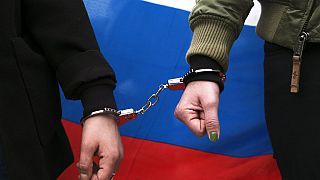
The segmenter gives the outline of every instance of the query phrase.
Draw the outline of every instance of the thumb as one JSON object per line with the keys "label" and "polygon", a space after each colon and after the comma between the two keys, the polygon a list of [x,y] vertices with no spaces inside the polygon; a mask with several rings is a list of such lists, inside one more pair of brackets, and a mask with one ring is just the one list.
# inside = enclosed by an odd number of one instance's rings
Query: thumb
{"label": "thumb", "polygon": [[93,173],[93,157],[96,150],[97,144],[92,141],[90,137],[90,133],[88,132],[86,128],[86,124],[85,124],[83,129],[81,146],[80,155],[80,160],[78,164],[77,164],[80,174],[80,179],[83,180],[90,180]]}
{"label": "thumb", "polygon": [[207,133],[210,140],[210,141],[215,142],[219,139],[220,135],[220,125],[218,117],[218,107],[219,101],[218,103],[218,98],[215,98],[215,100],[210,102],[211,103],[206,102],[203,107],[204,113],[204,121],[206,128]]}
{"label": "thumb", "polygon": [[205,124],[207,133],[210,140],[211,141],[215,142],[219,139],[220,135],[220,126],[218,118],[217,111],[215,110],[211,111],[206,111],[204,112],[205,116]]}

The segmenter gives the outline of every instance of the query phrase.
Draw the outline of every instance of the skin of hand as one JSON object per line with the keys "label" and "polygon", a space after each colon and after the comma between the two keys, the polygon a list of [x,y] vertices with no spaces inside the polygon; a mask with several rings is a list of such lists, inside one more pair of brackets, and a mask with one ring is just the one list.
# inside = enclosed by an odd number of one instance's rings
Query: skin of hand
{"label": "skin of hand", "polygon": [[[116,120],[110,116],[101,114],[87,119],[83,124],[82,137],[80,156],[80,160],[77,165],[80,173],[79,178],[81,180],[108,180],[112,177],[112,173],[117,170],[123,158],[123,146],[117,124]],[[93,161],[93,157],[98,155],[99,159],[99,163],[97,166]]]}
{"label": "skin of hand", "polygon": [[219,87],[216,83],[208,81],[193,81],[188,84],[176,108],[174,113],[176,117],[181,121],[190,129],[192,133],[199,137],[201,137],[207,134],[210,140],[214,142],[218,140],[220,136],[220,128],[218,116],[218,112],[219,98],[220,92]]}

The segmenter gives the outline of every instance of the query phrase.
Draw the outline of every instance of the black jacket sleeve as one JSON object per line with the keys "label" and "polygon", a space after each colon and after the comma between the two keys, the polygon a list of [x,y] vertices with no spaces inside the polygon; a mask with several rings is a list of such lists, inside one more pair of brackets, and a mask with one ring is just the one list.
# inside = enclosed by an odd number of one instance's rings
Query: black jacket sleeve
{"label": "black jacket sleeve", "polygon": [[[57,78],[65,94],[66,98],[71,99],[81,99],[86,109],[96,109],[100,106],[116,108],[112,92],[115,86],[116,81],[114,72],[101,53],[98,46],[86,11],[82,0],[22,0],[22,17],[24,32],[30,36],[36,44],[40,47],[40,51],[44,54],[50,64],[56,71]],[[101,99],[98,103],[95,99]]]}

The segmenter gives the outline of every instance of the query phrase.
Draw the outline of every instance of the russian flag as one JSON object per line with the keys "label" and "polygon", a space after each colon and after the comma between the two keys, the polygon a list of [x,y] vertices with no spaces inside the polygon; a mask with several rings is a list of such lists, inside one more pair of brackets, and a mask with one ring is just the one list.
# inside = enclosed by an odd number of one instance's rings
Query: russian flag
{"label": "russian flag", "polygon": [[[210,142],[207,137],[198,138],[191,133],[184,124],[174,118],[173,114],[175,107],[179,100],[182,92],[166,90],[161,93],[158,104],[136,120],[128,123],[120,127],[125,149],[125,157],[115,178],[121,180],[161,180],[165,179],[172,180],[214,179],[223,180],[243,179],[247,180],[281,179],[272,154],[272,150],[267,131],[264,117],[263,86],[263,41],[256,36],[255,29],[260,13],[259,3],[255,1],[255,5],[248,18],[241,34],[231,50],[229,71],[224,91],[221,96],[219,111],[221,127],[221,136],[219,141],[215,143]],[[118,83],[115,92],[117,102],[120,109],[132,108],[138,109],[145,104],[147,98],[158,89],[159,84],[165,83],[168,79],[182,76],[189,68],[185,60],[185,55],[191,41],[192,35],[188,23],[188,15],[194,4],[194,0],[97,0],[84,0],[87,9],[102,51],[116,72]],[[81,128],[78,124],[82,110],[80,103],[65,100],[62,96],[64,124],[71,142],[75,157],[79,158]],[[64,180],[77,179],[77,171],[74,164],[58,179]]]}

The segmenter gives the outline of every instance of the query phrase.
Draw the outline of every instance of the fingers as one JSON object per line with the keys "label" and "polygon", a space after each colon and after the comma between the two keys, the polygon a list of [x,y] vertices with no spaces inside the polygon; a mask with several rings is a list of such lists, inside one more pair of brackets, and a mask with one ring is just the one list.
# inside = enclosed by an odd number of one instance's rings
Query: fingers
{"label": "fingers", "polygon": [[121,157],[120,156],[110,155],[112,156],[105,157],[100,160],[100,165],[99,163],[100,168],[98,172],[97,173],[97,177],[100,179],[110,179],[113,175],[114,172],[116,172],[116,167],[119,166],[120,161]]}
{"label": "fingers", "polygon": [[204,110],[205,122],[204,120],[206,130],[210,141],[216,142],[219,138],[220,134],[220,126],[218,116],[218,105],[215,104],[217,103],[212,103],[214,104],[206,105],[204,106]]}
{"label": "fingers", "polygon": [[77,166],[79,170],[80,176],[80,180],[88,180],[91,178],[93,171],[93,158],[96,148],[93,143],[90,143],[84,139],[86,139],[84,136],[82,142],[81,146],[80,159],[80,160]]}
{"label": "fingers", "polygon": [[180,120],[187,125],[192,132],[199,137],[201,137],[207,133],[210,140],[215,142],[219,139],[220,133],[220,127],[218,117],[219,94],[220,95],[218,84],[206,81],[195,81],[188,84],[176,108],[175,112],[175,116]]}
{"label": "fingers", "polygon": [[203,110],[197,98],[194,97],[187,89],[183,94],[176,108],[174,113],[175,117],[181,121],[190,129],[192,133],[199,137],[201,137],[205,135],[206,134],[204,120],[204,115]]}
{"label": "fingers", "polygon": [[92,176],[92,179],[90,180],[101,180],[105,179],[108,180],[112,179],[118,169],[123,158],[123,151],[120,150],[124,148],[122,147],[110,149],[107,147],[102,145],[98,153],[99,159],[100,157],[99,164],[100,165],[96,165],[96,167]]}
{"label": "fingers", "polygon": [[[109,180],[112,178],[112,174],[117,170],[121,161],[123,157],[123,147],[118,129],[116,122],[108,116],[96,116],[86,120],[83,127],[83,134],[81,151],[80,160],[80,164],[84,166],[81,170],[80,178],[85,179],[88,177],[92,180],[98,179],[101,180]],[[92,160],[94,155],[99,156],[99,165],[95,168],[92,164]],[[87,168],[87,164],[91,164],[91,169],[90,170]]]}
{"label": "fingers", "polygon": [[205,96],[200,96],[199,99],[203,108],[204,114],[204,119],[206,131],[208,136],[210,140],[211,141],[215,142],[219,139],[220,135],[220,125],[218,115],[219,97],[219,93],[218,86],[212,86],[212,92],[210,92],[210,96],[209,98]]}
{"label": "fingers", "polygon": [[122,147],[117,148],[109,147],[101,147],[101,151],[99,154],[100,159],[99,164],[99,168],[96,174],[98,179],[102,180],[106,179],[108,180],[112,178],[114,174],[117,170],[123,158],[123,152],[121,151]]}
{"label": "fingers", "polygon": [[202,112],[201,114],[199,110],[182,108],[185,106],[179,105],[176,108],[175,113],[175,117],[179,119],[181,121],[190,129],[192,133],[199,137],[201,137],[205,135],[206,134],[204,120],[204,116],[201,116],[199,115],[204,113]]}

